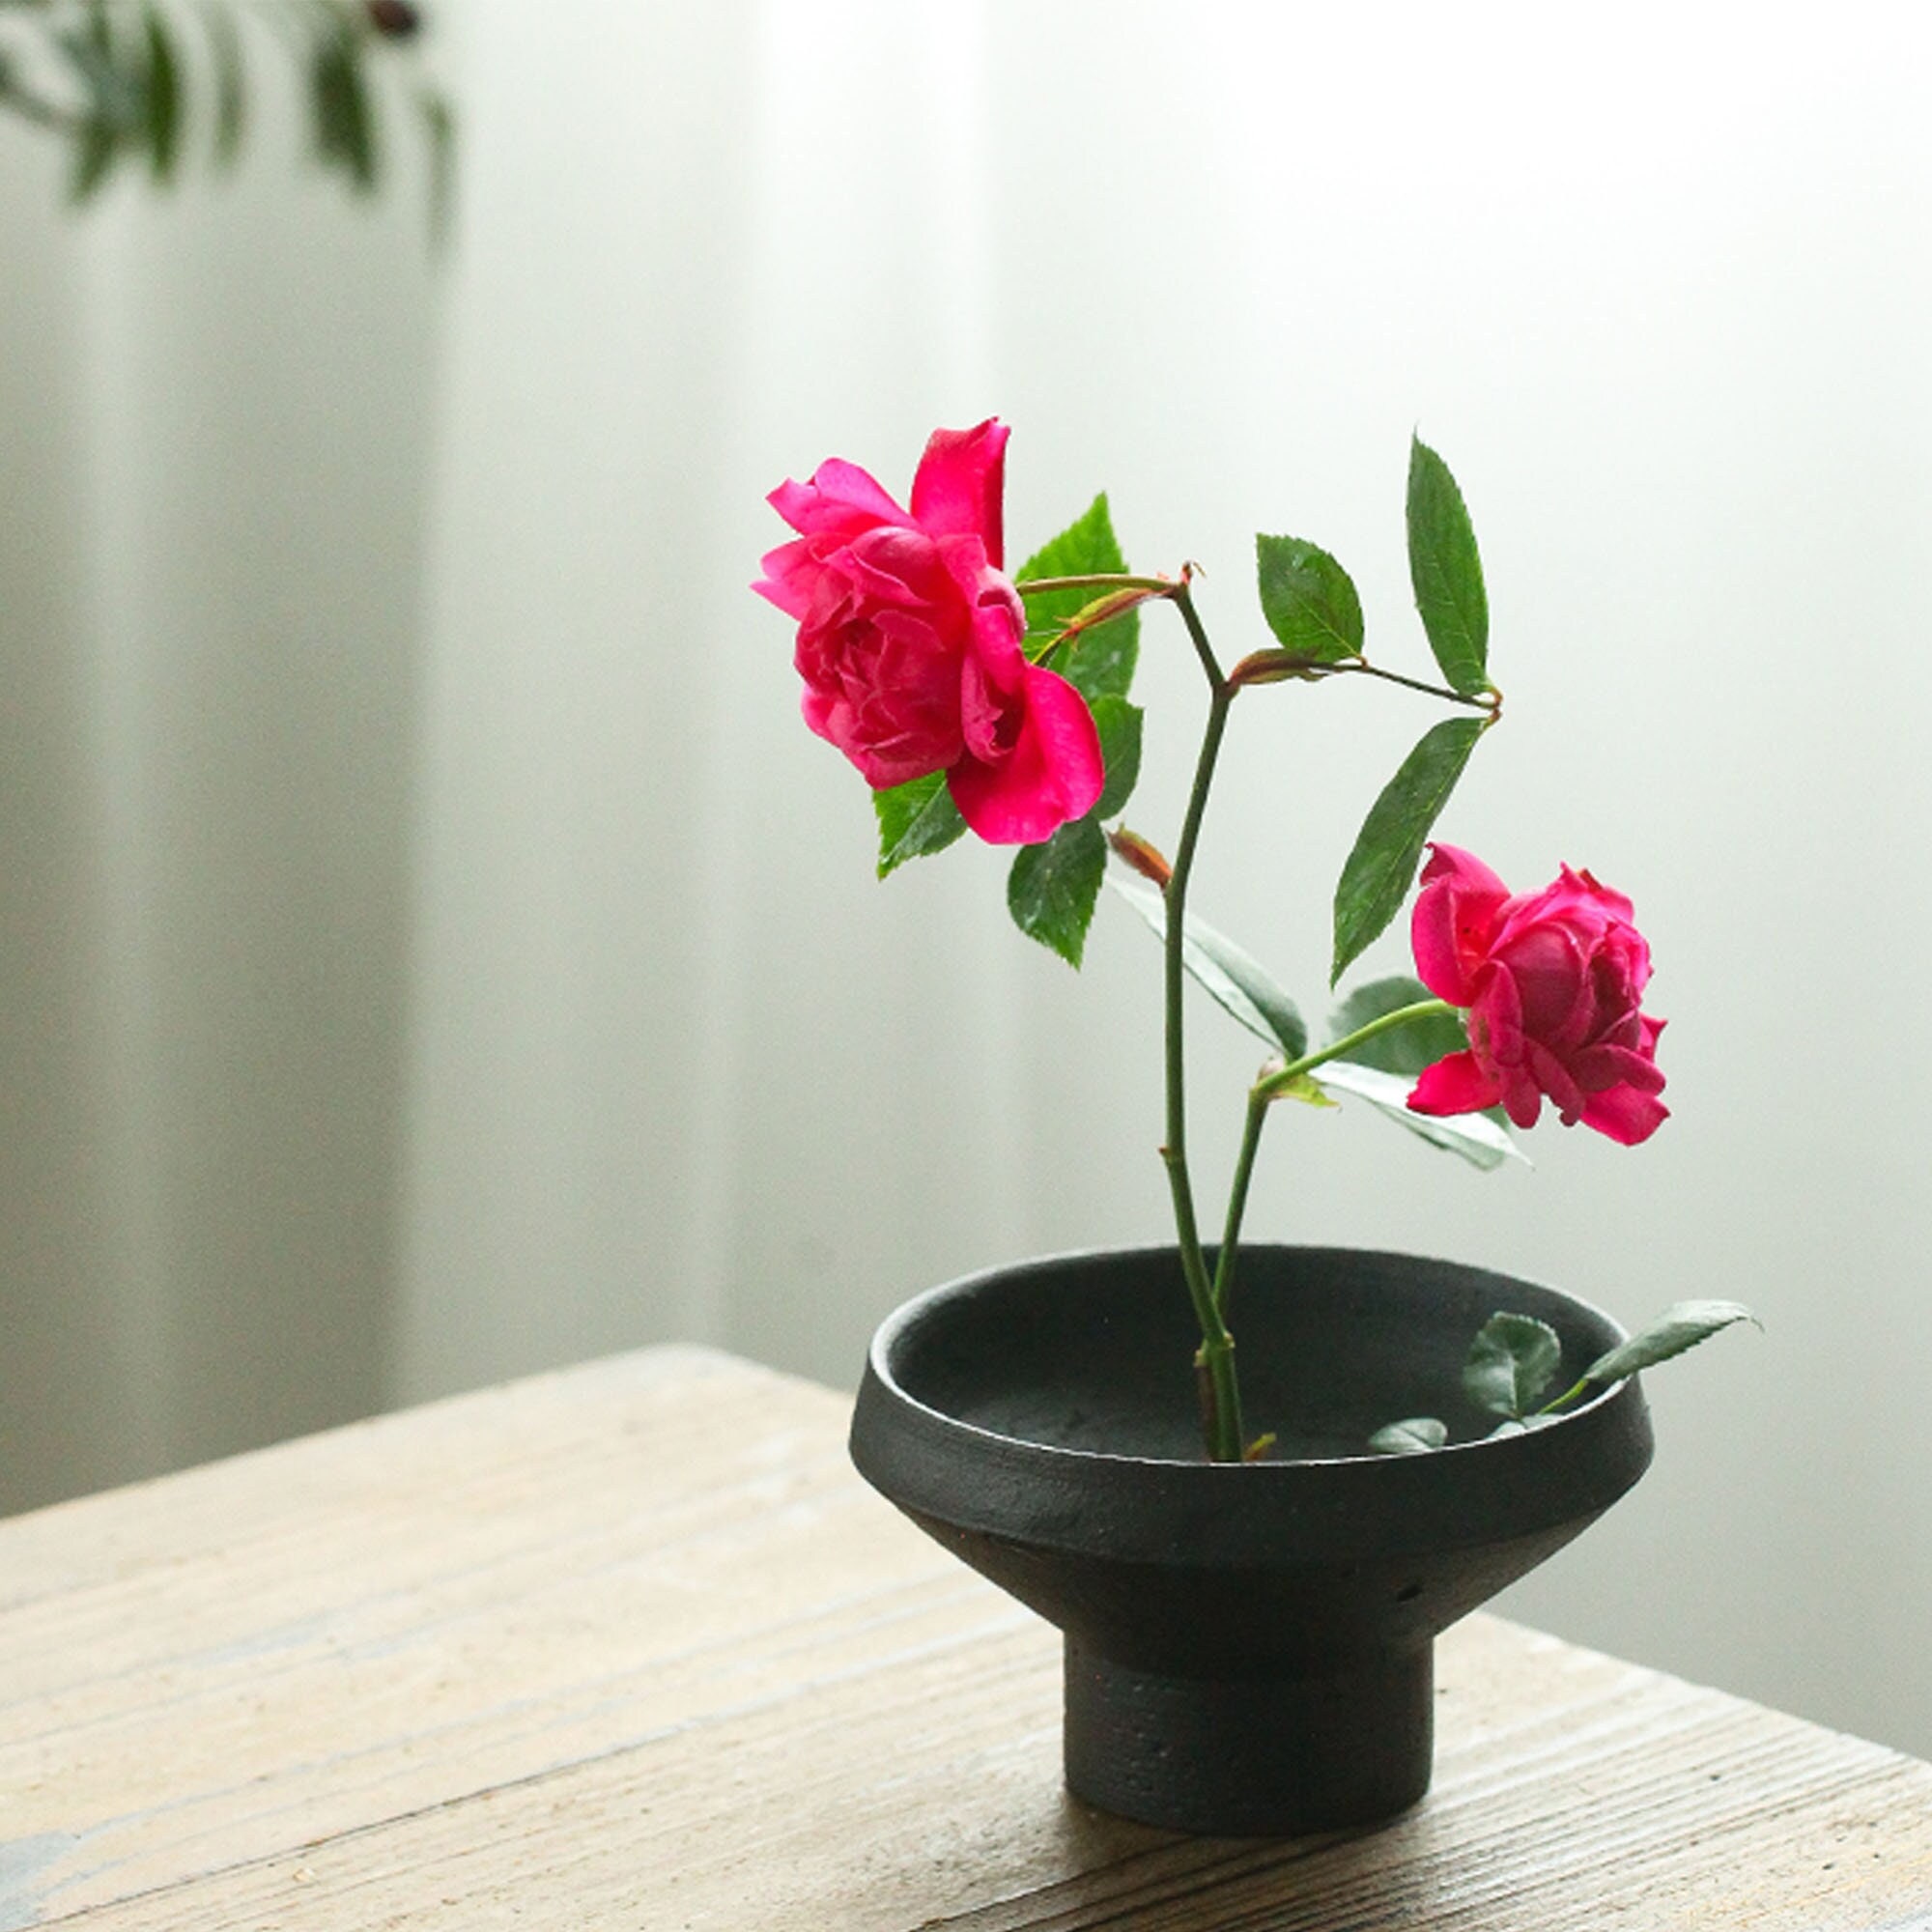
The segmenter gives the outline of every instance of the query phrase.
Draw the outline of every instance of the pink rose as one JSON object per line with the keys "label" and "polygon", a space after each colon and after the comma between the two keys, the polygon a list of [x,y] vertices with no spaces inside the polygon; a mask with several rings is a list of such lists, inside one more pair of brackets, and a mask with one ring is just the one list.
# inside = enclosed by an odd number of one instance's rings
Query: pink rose
{"label": "pink rose", "polygon": [[809,483],[785,482],[768,499],[800,537],[766,554],[756,590],[800,623],[794,663],[806,684],[802,712],[809,726],[839,749],[876,790],[941,771],[968,827],[990,843],[1036,843],[1093,808],[1103,785],[1098,731],[1082,696],[1065,678],[1028,663],[1022,649],[1024,615],[1018,595],[1002,570],[1002,487],[1007,427],[991,419],[972,430],[934,432],[913,480],[910,513],[900,508],[867,471],[837,459],[822,463]]}
{"label": "pink rose", "polygon": [[1558,1107],[1564,1125],[1582,1122],[1626,1146],[1643,1142],[1668,1116],[1657,1096],[1666,1082],[1655,1064],[1655,1044],[1664,1022],[1639,1012],[1639,1000],[1650,975],[1649,948],[1634,924],[1630,900],[1565,866],[1555,883],[1536,895],[1512,896],[1493,872],[1471,855],[1449,845],[1434,845],[1411,921],[1417,973],[1435,996],[1466,1010],[1470,1046],[1425,1068],[1406,1103],[1414,1112],[1455,1115],[1500,1103],[1518,1127],[1533,1125],[1545,1094]]}

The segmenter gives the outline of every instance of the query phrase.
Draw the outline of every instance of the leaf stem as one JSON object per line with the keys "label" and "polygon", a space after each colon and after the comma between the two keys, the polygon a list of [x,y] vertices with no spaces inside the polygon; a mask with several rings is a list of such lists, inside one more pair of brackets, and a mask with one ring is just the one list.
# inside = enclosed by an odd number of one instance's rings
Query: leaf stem
{"label": "leaf stem", "polygon": [[1550,1414],[1576,1399],[1594,1385],[1589,1376],[1582,1377],[1571,1387],[1546,1404],[1534,1412],[1538,1416]]}
{"label": "leaf stem", "polygon": [[1339,670],[1358,672],[1449,701],[1494,714],[1500,710],[1502,693],[1493,686],[1485,686],[1481,691],[1471,694],[1460,693],[1448,687],[1426,682],[1372,665],[1365,658],[1334,667]]}
{"label": "leaf stem", "polygon": [[1236,685],[1260,684],[1289,681],[1318,682],[1331,676],[1350,673],[1367,675],[1447,701],[1489,713],[1492,721],[1500,712],[1503,695],[1494,685],[1486,685],[1474,693],[1465,693],[1382,668],[1360,656],[1327,660],[1282,649],[1269,649],[1251,654],[1237,663],[1230,676]]}
{"label": "leaf stem", "polygon": [[1331,1060],[1341,1058],[1367,1041],[1406,1024],[1439,1014],[1453,1014],[1461,1010],[1448,1002],[1433,998],[1397,1009],[1369,1022],[1341,1038],[1272,1072],[1257,1082],[1251,1093],[1271,1099],[1287,1090],[1296,1079]]}
{"label": "leaf stem", "polygon": [[1021,596],[1050,593],[1074,588],[1106,588],[1144,589],[1171,596],[1184,587],[1169,578],[1121,573],[1095,573],[1016,581],[1013,586]]}

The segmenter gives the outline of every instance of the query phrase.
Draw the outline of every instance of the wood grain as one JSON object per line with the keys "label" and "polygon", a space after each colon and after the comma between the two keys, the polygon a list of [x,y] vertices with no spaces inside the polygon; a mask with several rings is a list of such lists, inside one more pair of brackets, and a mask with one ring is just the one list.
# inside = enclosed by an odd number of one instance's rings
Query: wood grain
{"label": "wood grain", "polygon": [[1440,1644],[1438,1779],[1428,1802],[1384,1833],[1267,1844],[1182,1840],[1087,1811],[1059,1783],[1057,1637],[927,1544],[853,1476],[843,1455],[844,1404],[824,1391],[698,1350],[656,1350],[530,1380],[0,1523],[0,1924],[263,1932],[512,1926],[1001,1932],[1452,1927],[1477,1932],[1730,1927],[1932,1932],[1932,1766],[1489,1618],[1472,1618]]}

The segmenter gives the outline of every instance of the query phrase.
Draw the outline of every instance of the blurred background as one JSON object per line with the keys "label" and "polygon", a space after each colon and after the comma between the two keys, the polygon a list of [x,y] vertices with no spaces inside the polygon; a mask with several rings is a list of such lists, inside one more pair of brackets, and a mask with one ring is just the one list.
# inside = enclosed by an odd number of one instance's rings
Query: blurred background
{"label": "blurred background", "polygon": [[[1402,544],[1407,439],[1419,428],[1463,485],[1490,577],[1492,671],[1509,703],[1438,829],[1527,888],[1569,860],[1632,894],[1654,945],[1673,1121],[1641,1150],[1543,1126],[1528,1169],[1480,1176],[1356,1109],[1276,1120],[1248,1219],[1254,1236],[1439,1251],[1566,1286],[1635,1323],[1678,1297],[1741,1297],[1765,1320],[1650,1378],[1660,1460],[1632,1498],[1501,1607],[1566,1635],[1932,1755],[1932,1510],[1914,1370],[1932,1353],[1927,1036],[1909,987],[1932,945],[1924,743],[1932,724],[1932,26],[1919,12],[1849,0],[1823,30],[1731,4],[1573,15],[1541,9],[821,0],[629,9],[450,0],[425,47],[460,116],[456,206],[446,245],[430,242],[424,159],[400,136],[374,195],[300,167],[301,103],[273,97],[233,174],[156,189],[128,170],[70,212],[65,149],[23,119],[0,125],[0,1503],[14,1509],[545,1366],[673,1336],[706,1341],[849,1388],[876,1320],[920,1287],[1029,1251],[1162,1238],[1155,949],[1123,906],[1103,903],[1078,977],[1008,924],[1001,857],[962,846],[876,884],[865,786],[799,723],[787,624],[745,587],[781,529],[763,493],[837,453],[901,491],[933,426],[1009,420],[1009,545],[1017,559],[1106,491],[1133,564],[1202,563],[1201,608],[1227,658],[1264,641],[1250,562],[1257,528],[1319,541],[1355,574],[1378,662],[1426,670]],[[1194,903],[1321,1012],[1329,892],[1366,805],[1435,711],[1359,679],[1243,699],[1208,824]],[[1200,677],[1171,612],[1145,621],[1148,761],[1133,824],[1171,843],[1199,728]],[[1254,1044],[1204,1005],[1194,1027],[1196,1172],[1211,1195],[1234,1149]],[[1405,964],[1397,933],[1360,970]]]}

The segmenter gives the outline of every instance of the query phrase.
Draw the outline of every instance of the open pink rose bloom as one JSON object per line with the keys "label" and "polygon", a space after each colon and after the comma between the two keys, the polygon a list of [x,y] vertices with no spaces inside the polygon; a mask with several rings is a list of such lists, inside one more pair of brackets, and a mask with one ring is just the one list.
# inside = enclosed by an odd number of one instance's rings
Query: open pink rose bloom
{"label": "open pink rose bloom", "polygon": [[785,482],[768,499],[799,536],[765,555],[756,590],[799,623],[795,662],[806,687],[802,709],[809,727],[839,749],[876,790],[941,771],[966,825],[989,843],[1035,843],[1093,808],[1103,785],[1098,731],[1083,698],[1063,677],[1025,661],[1022,603],[1002,568],[1002,494],[1007,427],[991,419],[971,430],[934,432],[913,480],[910,511],[901,508],[866,470],[835,459],[821,464],[809,483]]}
{"label": "open pink rose bloom", "polygon": [[1664,1023],[1638,1010],[1650,971],[1649,948],[1634,924],[1631,901],[1565,866],[1555,883],[1537,894],[1513,896],[1487,865],[1452,845],[1434,845],[1412,917],[1412,942],[1418,975],[1435,996],[1466,1010],[1470,1049],[1448,1056],[1424,1070],[1406,1104],[1419,1114],[1453,1115],[1500,1104],[1520,1128],[1534,1124],[1545,1095],[1556,1105],[1565,1125],[1580,1121],[1625,1146],[1643,1142],[1668,1116],[1657,1096],[1666,1082],[1655,1064],[1656,1041]]}

